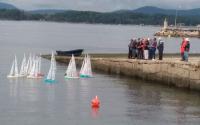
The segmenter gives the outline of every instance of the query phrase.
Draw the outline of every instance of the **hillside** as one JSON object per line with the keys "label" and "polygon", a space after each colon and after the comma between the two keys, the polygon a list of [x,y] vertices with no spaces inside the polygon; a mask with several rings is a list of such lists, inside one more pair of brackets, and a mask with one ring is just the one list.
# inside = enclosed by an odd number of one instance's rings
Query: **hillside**
{"label": "hillside", "polygon": [[183,16],[200,16],[200,8],[195,9],[183,10],[167,9],[163,9],[156,7],[148,6],[143,7],[136,9],[131,11],[135,13],[150,14],[157,14],[172,15],[176,15],[176,11],[178,15]]}
{"label": "hillside", "polygon": [[18,8],[10,4],[0,2],[0,9],[16,9]]}
{"label": "hillside", "polygon": [[[148,6],[144,7],[134,10],[120,10],[112,12],[103,12],[85,11],[67,10],[45,9],[29,11],[21,10],[9,4],[0,3],[0,5],[2,9],[0,7],[0,20],[22,20],[49,21],[62,22],[83,23],[89,23],[93,24],[97,23],[104,24],[134,24],[139,25],[137,24],[152,25],[163,25],[163,22],[165,18],[167,18],[169,23],[173,25],[175,20],[176,10],[171,9],[163,9],[155,7]],[[186,25],[190,25],[195,26],[199,24],[200,24],[200,9],[192,9],[190,10],[178,10],[177,24],[178,23],[183,23]]]}

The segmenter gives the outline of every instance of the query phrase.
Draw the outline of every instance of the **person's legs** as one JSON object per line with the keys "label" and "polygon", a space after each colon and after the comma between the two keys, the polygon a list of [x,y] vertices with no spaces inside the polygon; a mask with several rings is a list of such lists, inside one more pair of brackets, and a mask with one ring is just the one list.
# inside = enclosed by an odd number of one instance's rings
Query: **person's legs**
{"label": "person's legs", "polygon": [[184,58],[184,52],[182,52],[181,55],[181,61],[182,61],[186,60]]}
{"label": "person's legs", "polygon": [[184,53],[184,59],[187,63],[188,61],[188,52],[186,50]]}
{"label": "person's legs", "polygon": [[131,49],[129,47],[128,57],[130,60],[131,56]]}
{"label": "person's legs", "polygon": [[161,51],[160,56],[160,60],[163,60],[163,51]]}
{"label": "person's legs", "polygon": [[154,48],[153,51],[153,59],[155,59],[156,53],[156,48]]}
{"label": "person's legs", "polygon": [[136,49],[132,49],[132,56],[135,60],[136,54]]}
{"label": "person's legs", "polygon": [[162,60],[163,58],[163,51],[160,50],[159,53],[159,60]]}

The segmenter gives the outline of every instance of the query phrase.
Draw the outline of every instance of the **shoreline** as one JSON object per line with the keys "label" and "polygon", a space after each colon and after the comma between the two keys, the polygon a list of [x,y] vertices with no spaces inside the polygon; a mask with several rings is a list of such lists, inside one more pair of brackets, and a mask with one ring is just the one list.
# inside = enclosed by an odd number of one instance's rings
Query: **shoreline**
{"label": "shoreline", "polygon": [[[101,71],[105,73],[116,75],[121,75],[126,76],[130,78],[138,78],[145,81],[149,81],[170,86],[174,86],[178,88],[182,88],[190,90],[195,90],[200,91],[200,54],[195,54],[191,56],[190,55],[189,62],[186,62],[180,61],[180,56],[177,54],[173,54],[165,55],[163,61],[157,60],[152,61],[152,60],[127,59],[127,54],[91,54],[92,69],[97,71]],[[56,56],[56,61],[62,63],[68,64],[69,61],[71,57],[61,56]],[[83,60],[83,56],[81,57],[75,57],[77,66],[81,66]],[[50,59],[50,55],[42,55],[43,58]]]}

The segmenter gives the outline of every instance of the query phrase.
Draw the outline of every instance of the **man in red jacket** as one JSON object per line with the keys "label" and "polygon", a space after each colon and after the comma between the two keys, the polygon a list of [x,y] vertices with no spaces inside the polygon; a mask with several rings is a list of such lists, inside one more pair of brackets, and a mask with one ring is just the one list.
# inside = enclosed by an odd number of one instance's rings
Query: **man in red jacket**
{"label": "man in red jacket", "polygon": [[181,56],[181,61],[184,61],[185,60],[184,55],[185,47],[187,43],[186,39],[184,37],[183,40],[181,44],[180,50]]}

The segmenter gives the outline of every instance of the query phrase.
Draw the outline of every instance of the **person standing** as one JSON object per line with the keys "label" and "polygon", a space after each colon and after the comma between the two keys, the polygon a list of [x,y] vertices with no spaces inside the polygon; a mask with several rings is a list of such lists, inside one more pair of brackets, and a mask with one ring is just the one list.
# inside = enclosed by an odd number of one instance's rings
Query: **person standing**
{"label": "person standing", "polygon": [[131,39],[129,44],[128,47],[129,51],[128,54],[128,58],[131,59],[132,57],[132,47],[133,39]]}
{"label": "person standing", "polygon": [[132,57],[135,59],[137,56],[137,51],[136,53],[137,45],[137,41],[134,37],[133,40],[131,47],[132,45]]}
{"label": "person standing", "polygon": [[143,42],[143,50],[144,54],[143,52],[144,56],[144,59],[147,60],[149,59],[149,40],[151,39],[145,39]]}
{"label": "person standing", "polygon": [[186,38],[185,41],[186,41],[185,45],[184,54],[184,58],[186,62],[188,62],[189,52],[190,48],[190,44],[189,40],[190,42],[189,38]]}
{"label": "person standing", "polygon": [[140,41],[138,41],[137,50],[138,48],[138,59],[143,59],[143,39],[140,39]]}
{"label": "person standing", "polygon": [[163,58],[164,45],[164,41],[160,38],[158,39],[158,43],[157,47],[159,56],[159,60],[162,60]]}
{"label": "person standing", "polygon": [[155,54],[156,56],[155,52],[156,53],[157,44],[157,40],[158,39],[154,38],[152,46],[152,59],[155,60]]}
{"label": "person standing", "polygon": [[149,42],[149,59],[151,60],[153,57],[153,41],[154,43],[153,39],[150,39]]}
{"label": "person standing", "polygon": [[184,61],[185,60],[184,55],[185,47],[186,41],[185,37],[184,39],[183,37],[180,49],[181,59],[181,61]]}

